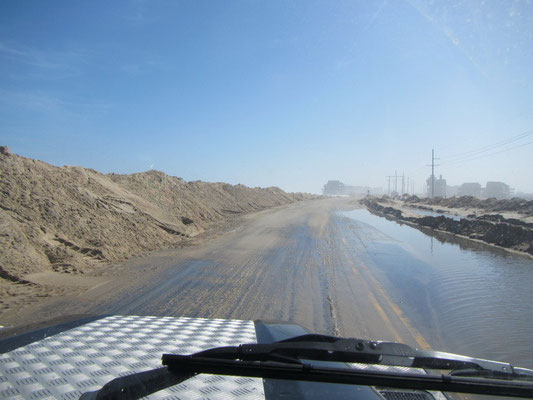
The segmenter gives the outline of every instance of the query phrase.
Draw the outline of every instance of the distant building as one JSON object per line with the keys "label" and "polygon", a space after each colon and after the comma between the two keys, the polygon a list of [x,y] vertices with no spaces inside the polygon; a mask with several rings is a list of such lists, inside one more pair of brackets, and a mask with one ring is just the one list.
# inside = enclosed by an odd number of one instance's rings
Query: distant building
{"label": "distant building", "polygon": [[377,187],[373,188],[365,186],[350,186],[343,183],[337,180],[329,180],[323,187],[322,191],[324,195],[379,195],[383,193],[382,188]]}
{"label": "distant building", "polygon": [[[447,187],[446,180],[442,178],[442,174],[438,179],[433,179],[433,175],[430,175],[426,182],[427,183],[427,187],[428,195],[430,198],[433,194],[435,198],[436,197],[446,197],[446,189]],[[434,192],[432,189],[433,181],[435,185],[434,190]]]}
{"label": "distant building", "polygon": [[511,190],[509,186],[502,182],[491,181],[493,182],[487,182],[485,190],[485,197],[489,198],[493,197],[499,199],[504,199],[509,198],[511,194]]}
{"label": "distant building", "polygon": [[472,183],[464,183],[458,187],[458,196],[468,196],[481,197],[481,186],[479,183],[476,182]]}
{"label": "distant building", "polygon": [[324,186],[322,191],[324,195],[345,195],[346,193],[346,186],[341,182],[337,180],[329,180]]}

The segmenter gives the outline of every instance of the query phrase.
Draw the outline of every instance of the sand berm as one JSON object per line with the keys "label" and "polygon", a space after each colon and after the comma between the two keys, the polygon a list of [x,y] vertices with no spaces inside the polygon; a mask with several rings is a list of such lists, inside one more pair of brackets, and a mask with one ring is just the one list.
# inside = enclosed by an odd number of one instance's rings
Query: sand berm
{"label": "sand berm", "polygon": [[57,167],[44,162],[16,155],[3,145],[0,152],[0,308],[0,312],[17,306],[17,298],[27,300],[32,297],[49,296],[50,288],[30,278],[41,273],[52,273],[58,276],[90,274],[113,263],[151,251],[180,245],[236,216],[268,208],[313,198],[317,196],[298,193],[287,193],[276,187],[258,188],[223,183],[191,182],[154,170],[126,175],[100,173],[91,169],[69,166]]}

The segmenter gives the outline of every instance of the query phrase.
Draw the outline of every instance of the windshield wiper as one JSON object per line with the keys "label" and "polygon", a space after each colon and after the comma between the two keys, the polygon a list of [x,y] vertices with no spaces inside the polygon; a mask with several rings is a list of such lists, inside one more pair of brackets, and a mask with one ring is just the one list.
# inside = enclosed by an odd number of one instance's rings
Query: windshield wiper
{"label": "windshield wiper", "polygon": [[[517,378],[528,379],[533,379],[533,371],[521,368],[514,368],[511,364],[502,362],[473,358],[445,352],[418,350],[402,343],[373,341],[351,338],[347,339],[324,335],[308,334],[269,344],[246,344],[235,347],[223,347],[211,349],[191,355],[190,357],[205,357],[221,359],[235,359],[253,361],[277,361],[289,363],[301,364],[303,360],[376,364],[452,371],[470,369],[474,371],[489,371],[511,379]],[[172,365],[178,358],[166,353],[163,357],[163,365]],[[183,356],[178,356],[181,362]]]}
{"label": "windshield wiper", "polygon": [[[179,383],[199,373],[307,381],[426,390],[533,398],[533,370],[514,367],[508,363],[472,358],[449,353],[419,350],[403,344],[391,342],[377,342],[358,339],[346,339],[329,336],[310,334],[268,344],[250,344],[233,347],[220,347],[188,355],[164,354],[161,362],[168,367],[152,371],[148,379],[151,393]],[[107,384],[93,397],[84,398],[125,398],[139,398],[129,396],[133,391],[127,377],[116,379]],[[322,362],[349,363],[410,367],[452,372],[448,374],[429,374],[422,371],[411,373],[353,368],[348,365],[342,368]],[[150,393],[143,387],[142,397]],[[133,383],[139,388],[138,378]]]}

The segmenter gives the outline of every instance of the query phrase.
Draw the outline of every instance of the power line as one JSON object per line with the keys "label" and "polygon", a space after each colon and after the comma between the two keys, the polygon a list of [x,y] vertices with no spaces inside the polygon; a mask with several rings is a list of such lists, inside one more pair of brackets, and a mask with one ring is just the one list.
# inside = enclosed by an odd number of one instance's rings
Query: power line
{"label": "power line", "polygon": [[449,162],[455,162],[460,160],[458,159],[468,158],[476,155],[481,154],[494,149],[505,145],[524,138],[528,136],[533,135],[533,130],[529,130],[510,138],[494,143],[494,144],[482,147],[480,149],[468,151],[469,152],[458,153],[454,155],[448,156],[442,158],[449,159],[453,160]]}
{"label": "power line", "polygon": [[533,140],[529,142],[525,143],[505,149],[497,151],[493,153],[487,154],[482,155],[468,159],[458,160],[445,163],[445,165],[457,164],[460,163],[467,162],[487,157],[498,154],[518,148],[527,146],[528,145],[533,144]]}
{"label": "power line", "polygon": [[460,153],[450,156],[445,157],[446,159],[455,158],[460,158],[467,157],[493,149],[523,138],[529,136],[533,134],[533,130],[529,130],[518,135],[502,141],[497,142],[491,145],[485,146],[477,150],[473,150],[466,152]]}

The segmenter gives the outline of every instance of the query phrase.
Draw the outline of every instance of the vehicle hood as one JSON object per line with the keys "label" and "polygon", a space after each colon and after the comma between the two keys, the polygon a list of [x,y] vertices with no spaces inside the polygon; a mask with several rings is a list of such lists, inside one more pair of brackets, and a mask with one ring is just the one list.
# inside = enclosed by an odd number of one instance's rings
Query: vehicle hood
{"label": "vehicle hood", "polygon": [[[77,399],[84,393],[99,390],[104,384],[118,377],[161,367],[162,353],[190,354],[215,347],[240,345],[246,343],[269,343],[308,333],[305,329],[298,325],[287,323],[266,323],[261,321],[176,317],[127,316],[108,316],[88,317],[20,334],[0,340],[0,398],[63,399]],[[424,399],[445,398],[442,394],[434,392],[397,391],[360,386],[279,380],[200,374],[182,383],[150,395],[149,399],[192,398],[257,399],[286,397],[291,398],[323,398],[328,395],[338,398],[375,399],[393,398],[384,393],[399,392],[406,399]],[[379,366],[378,368],[393,370],[406,368]],[[367,364],[358,368],[371,368]]]}

